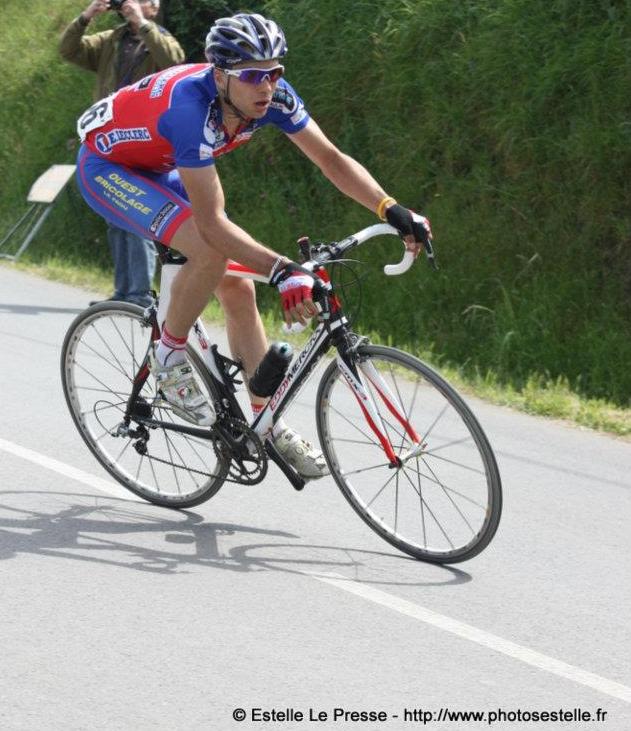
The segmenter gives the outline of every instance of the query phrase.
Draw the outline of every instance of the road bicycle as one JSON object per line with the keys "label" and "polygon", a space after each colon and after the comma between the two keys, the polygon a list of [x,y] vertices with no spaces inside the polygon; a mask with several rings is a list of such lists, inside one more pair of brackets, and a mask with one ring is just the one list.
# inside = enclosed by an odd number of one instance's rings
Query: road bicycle
{"label": "road bicycle", "polygon": [[[350,251],[379,235],[399,235],[389,224],[376,224],[337,242],[311,245],[307,239],[300,241],[303,264],[323,280],[325,291],[315,328],[260,414],[252,421],[240,403],[246,395],[240,364],[221,354],[199,319],[192,328],[186,350],[202,389],[214,403],[218,419],[212,427],[198,427],[180,418],[161,396],[149,371],[149,352],[159,338],[170,295],[170,282],[185,259],[162,246],[161,292],[156,305],[145,309],[128,303],[104,302],[90,307],[73,321],[64,340],[61,359],[63,389],[73,420],[86,444],[106,470],[125,487],[150,503],[173,508],[188,508],[211,498],[225,482],[255,485],[265,479],[270,461],[276,464],[295,489],[301,490],[306,483],[276,450],[269,436],[273,425],[290,406],[311,374],[331,349],[335,354],[320,376],[315,405],[318,439],[333,480],[359,516],[384,540],[417,559],[438,563],[452,563],[472,558],[486,547],[497,530],[501,512],[502,492],[500,476],[491,446],[476,418],[459,394],[432,368],[415,357],[395,348],[375,345],[352,329],[337,290],[328,275],[330,266],[346,261]],[[400,263],[384,267],[386,275],[402,274],[413,264],[413,255],[406,251]],[[264,282],[268,279],[230,261],[226,273]]]}

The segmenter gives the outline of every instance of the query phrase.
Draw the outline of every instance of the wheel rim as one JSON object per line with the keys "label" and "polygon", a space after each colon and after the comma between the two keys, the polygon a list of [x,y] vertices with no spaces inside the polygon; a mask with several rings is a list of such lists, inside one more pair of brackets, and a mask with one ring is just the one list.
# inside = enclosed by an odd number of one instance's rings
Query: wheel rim
{"label": "wheel rim", "polygon": [[[141,426],[133,420],[130,426],[136,434],[115,434],[122,423],[133,380],[146,354],[151,335],[151,326],[144,320],[141,308],[103,309],[85,317],[77,325],[68,341],[64,361],[64,383],[68,402],[74,419],[84,439],[97,458],[119,482],[150,500],[174,504],[193,501],[221,484],[225,467],[217,458],[210,441],[160,428],[145,428],[146,440]],[[158,420],[179,424],[187,424],[158,398],[153,378],[149,377],[140,394]],[[198,380],[202,391],[208,391],[198,373]],[[144,440],[147,452],[141,449]]]}
{"label": "wheel rim", "polygon": [[[384,538],[411,555],[437,561],[455,560],[474,555],[487,544],[495,530],[499,519],[499,477],[493,456],[485,436],[470,411],[454,392],[439,378],[429,380],[431,373],[416,359],[401,361],[397,355],[371,353],[370,361],[377,369],[391,393],[402,406],[423,447],[399,469],[392,469],[383,449],[368,425],[350,388],[337,368],[332,369],[322,391],[321,438],[334,478],[357,512]],[[416,443],[387,408],[372,384],[365,378],[365,382],[381,415],[385,430],[398,457],[405,455]]]}

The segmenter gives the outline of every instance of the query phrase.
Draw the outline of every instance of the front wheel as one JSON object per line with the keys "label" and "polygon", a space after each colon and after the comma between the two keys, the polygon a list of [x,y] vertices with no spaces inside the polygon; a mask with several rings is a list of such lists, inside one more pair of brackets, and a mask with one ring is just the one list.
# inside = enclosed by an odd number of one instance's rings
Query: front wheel
{"label": "front wheel", "polygon": [[490,444],[471,410],[454,389],[431,368],[413,356],[392,348],[368,345],[357,348],[357,362],[367,394],[380,416],[384,432],[399,462],[399,466],[393,466],[375,432],[368,423],[359,399],[334,361],[328,366],[321,380],[316,402],[317,427],[321,446],[333,477],[350,504],[368,525],[389,543],[417,559],[438,563],[452,563],[472,558],[486,547],[497,530],[501,514],[502,496],[500,476]]}

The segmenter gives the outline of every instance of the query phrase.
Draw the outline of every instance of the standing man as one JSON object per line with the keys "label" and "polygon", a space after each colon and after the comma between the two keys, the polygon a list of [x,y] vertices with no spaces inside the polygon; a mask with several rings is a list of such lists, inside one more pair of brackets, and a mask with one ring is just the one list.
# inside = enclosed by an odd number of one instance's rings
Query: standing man
{"label": "standing man", "polygon": [[[153,22],[159,10],[159,0],[93,0],[88,6],[65,30],[60,41],[60,54],[64,59],[96,73],[94,99],[98,100],[146,76],[183,62],[186,55],[177,41],[167,30]],[[146,306],[152,301],[150,292],[155,268],[155,251],[152,241],[118,227],[108,221],[107,235],[114,263],[114,293],[110,299],[126,301]],[[116,10],[125,22],[114,29],[89,35],[83,35],[92,19],[109,10]]]}

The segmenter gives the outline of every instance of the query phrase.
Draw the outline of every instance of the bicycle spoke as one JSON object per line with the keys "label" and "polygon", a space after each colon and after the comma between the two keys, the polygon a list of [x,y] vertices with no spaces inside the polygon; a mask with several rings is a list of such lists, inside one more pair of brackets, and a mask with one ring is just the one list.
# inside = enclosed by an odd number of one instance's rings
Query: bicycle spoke
{"label": "bicycle spoke", "polygon": [[82,371],[99,383],[103,388],[107,390],[108,393],[113,393],[116,395],[123,395],[119,392],[113,391],[107,384],[102,381],[80,364],[74,362],[75,365]]}
{"label": "bicycle spoke", "polygon": [[442,455],[436,455],[435,452],[424,452],[423,456],[431,455],[435,459],[449,463],[480,475],[484,475],[485,474],[482,470],[466,465],[463,463],[443,457]]}
{"label": "bicycle spoke", "polygon": [[351,475],[373,470],[378,469],[384,467],[389,467],[390,463],[389,462],[385,462],[371,466],[362,468],[341,473],[345,477]]}
{"label": "bicycle spoke", "polygon": [[424,502],[422,494],[422,488],[420,480],[420,475],[417,475],[418,485],[418,492],[420,504],[421,518],[421,523],[423,539],[423,545],[427,548],[427,539],[426,526],[424,506]]}
{"label": "bicycle spoke", "polygon": [[131,381],[132,379],[116,355],[95,326],[92,328],[96,334],[103,343],[118,367],[117,368],[112,361],[100,353],[93,347],[84,341],[83,346],[91,351],[109,365]]}
{"label": "bicycle spoke", "polygon": [[435,454],[435,452],[460,444],[473,441],[471,435],[467,435],[469,436],[454,440],[451,441],[439,446],[425,452],[425,454]]}
{"label": "bicycle spoke", "polygon": [[[474,505],[482,510],[486,510],[486,506],[457,490],[445,484],[436,477],[436,478],[421,472],[419,467],[418,474],[424,478],[436,484],[445,490],[458,496]],[[415,472],[414,468],[409,467],[409,462],[405,467]]]}
{"label": "bicycle spoke", "polygon": [[362,440],[356,440],[344,438],[339,438],[339,437],[334,440],[336,442],[340,442],[361,445],[374,445],[375,443],[374,441]]}
{"label": "bicycle spoke", "polygon": [[431,433],[438,422],[443,416],[449,408],[448,402],[443,408],[439,415],[436,418],[424,435],[422,441],[426,442]]}
{"label": "bicycle spoke", "polygon": [[351,426],[361,433],[364,436],[373,444],[377,446],[381,446],[376,440],[372,438],[356,425],[352,422],[343,414],[339,411],[333,407],[332,407],[335,412],[345,421]]}
{"label": "bicycle spoke", "polygon": [[[171,444],[173,450],[179,458],[182,466],[185,469],[187,469],[184,459],[177,448],[173,443],[171,439],[165,431],[165,435]],[[193,476],[193,481],[198,488],[199,485]]]}
{"label": "bicycle spoke", "polygon": [[[431,467],[425,463],[435,479],[440,485],[445,495],[452,504],[455,509],[469,528],[473,534],[474,530],[470,523],[464,514],[454,500],[451,494],[445,487]],[[417,459],[417,465],[418,463],[418,457]]]}
{"label": "bicycle spoke", "polygon": [[387,480],[378,492],[367,505],[367,507],[371,507],[370,506],[383,491],[388,485],[392,480],[393,478],[397,477],[398,480],[398,471],[397,471]]}
{"label": "bicycle spoke", "polygon": [[446,533],[441,524],[436,517],[434,513],[423,498],[420,492],[417,491],[416,487],[409,477],[409,475],[404,470],[404,474],[410,484],[414,490],[418,493],[421,503],[425,508],[436,524],[443,535],[450,545],[453,550],[454,546],[452,541],[448,534]]}
{"label": "bicycle spoke", "polygon": [[111,390],[112,389],[99,389],[94,387],[80,386],[75,386],[75,390],[83,390],[95,392],[100,393],[105,393],[116,396],[126,399],[129,397],[129,394]]}
{"label": "bicycle spoke", "polygon": [[116,459],[117,463],[121,459],[123,455],[131,443],[132,443],[131,440],[127,440],[124,445],[123,448],[118,455]]}
{"label": "bicycle spoke", "polygon": [[179,492],[181,493],[181,488],[173,460],[171,452],[171,441],[169,435],[164,432],[166,440],[166,444],[169,455],[171,462],[173,472]]}
{"label": "bicycle spoke", "polygon": [[121,342],[123,346],[132,357],[133,361],[133,355],[126,340],[115,321],[111,318],[110,318],[115,329],[119,336]]}
{"label": "bicycle spoke", "polygon": [[154,482],[155,487],[158,492],[160,492],[160,487],[159,482],[157,478],[153,464],[153,461],[149,455],[147,455],[148,457],[148,462],[153,476]]}

